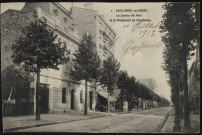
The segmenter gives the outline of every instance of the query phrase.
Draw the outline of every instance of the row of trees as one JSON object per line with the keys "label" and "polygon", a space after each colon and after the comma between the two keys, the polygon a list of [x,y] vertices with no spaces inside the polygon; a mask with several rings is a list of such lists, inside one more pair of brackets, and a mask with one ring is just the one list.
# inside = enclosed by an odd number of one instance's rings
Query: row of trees
{"label": "row of trees", "polygon": [[191,128],[190,124],[189,113],[190,112],[188,92],[187,74],[188,74],[187,60],[190,60],[190,57],[194,55],[193,51],[195,50],[196,46],[195,42],[197,41],[200,42],[199,39],[199,3],[192,2],[188,3],[181,3],[177,2],[175,3],[169,2],[165,4],[164,3],[163,7],[165,11],[163,18],[162,25],[160,26],[161,30],[161,31],[165,35],[161,38],[165,45],[163,58],[164,58],[163,68],[169,76],[169,80],[168,83],[171,87],[171,93],[172,93],[171,97],[172,101],[176,108],[179,104],[176,99],[179,97],[179,90],[180,88],[178,87],[179,79],[182,83],[182,89],[184,93],[184,125],[185,129],[189,129]]}
{"label": "row of trees", "polygon": [[120,63],[114,58],[113,54],[109,55],[107,59],[103,61],[103,65],[98,55],[96,45],[92,40],[92,38],[90,34],[84,34],[83,38],[80,45],[79,44],[78,50],[73,54],[74,58],[72,59],[72,63],[73,67],[71,71],[71,75],[73,79],[78,81],[85,80],[85,102],[84,115],[87,115],[87,97],[88,99],[87,93],[88,95],[87,87],[87,83],[91,81],[92,79],[95,83],[95,90],[96,92],[97,83],[98,81],[102,85],[107,88],[108,94],[108,111],[109,113],[110,105],[109,96],[113,91],[115,89],[119,70],[120,66]]}
{"label": "row of trees", "polygon": [[[84,34],[83,38],[81,42],[78,47],[78,49],[73,55],[73,59],[69,59],[70,51],[66,47],[66,43],[61,41],[61,39],[55,34],[53,29],[47,25],[45,18],[42,18],[30,23],[30,25],[26,26],[22,29],[22,33],[12,46],[12,50],[13,52],[12,56],[13,60],[13,63],[23,67],[25,71],[37,74],[36,97],[36,120],[40,120],[40,106],[39,93],[40,71],[43,69],[47,69],[49,68],[57,70],[59,69],[58,66],[64,64],[68,62],[72,64],[70,75],[73,80],[78,81],[85,80],[85,102],[84,115],[87,115],[87,97],[88,92],[87,88],[88,82],[95,82],[95,88],[97,87],[96,83],[99,82],[105,87],[107,88],[108,92],[108,99],[111,92],[115,89],[118,73],[120,66],[120,64],[115,58],[112,54],[102,63],[98,55],[96,45],[92,40],[91,34]],[[108,101],[108,113],[109,111],[109,99]]]}
{"label": "row of trees", "polygon": [[169,101],[166,99],[161,97],[152,91],[147,87],[141,83],[138,82],[134,76],[129,76],[127,72],[128,71],[120,71],[119,74],[117,84],[117,86],[120,90],[121,88],[120,99],[118,99],[122,102],[124,101],[128,101],[128,109],[131,110],[134,105],[135,102],[137,102],[137,108],[139,103],[139,98],[140,98],[144,100],[156,101],[164,105],[169,105]]}
{"label": "row of trees", "polygon": [[[74,80],[78,81],[85,80],[85,102],[84,115],[87,115],[87,97],[88,92],[87,88],[88,82],[95,82],[95,90],[98,82],[102,85],[107,88],[108,92],[108,97],[113,91],[116,87],[116,85],[121,85],[118,87],[122,87],[123,99],[127,99],[130,103],[135,94],[138,98],[139,97],[150,100],[160,101],[161,99],[159,96],[150,91],[144,86],[135,82],[135,77],[128,77],[126,72],[126,80],[120,78],[122,71],[119,74],[120,64],[115,58],[112,54],[102,63],[98,55],[96,45],[92,40],[91,34],[84,34],[83,38],[81,42],[78,47],[78,50],[72,55],[74,56],[72,60],[69,58],[70,52],[66,47],[66,43],[61,41],[61,39],[55,34],[53,29],[47,25],[45,17],[37,20],[33,22],[29,25],[23,28],[22,33],[12,46],[13,54],[12,53],[13,63],[14,63],[23,67],[25,71],[37,74],[36,97],[36,119],[39,120],[40,118],[39,81],[40,83],[40,71],[43,69],[47,69],[49,68],[57,70],[59,69],[58,66],[68,62],[70,62],[72,66],[70,75]],[[110,108],[109,99],[108,101],[108,113]],[[119,80],[117,79],[119,75]]]}

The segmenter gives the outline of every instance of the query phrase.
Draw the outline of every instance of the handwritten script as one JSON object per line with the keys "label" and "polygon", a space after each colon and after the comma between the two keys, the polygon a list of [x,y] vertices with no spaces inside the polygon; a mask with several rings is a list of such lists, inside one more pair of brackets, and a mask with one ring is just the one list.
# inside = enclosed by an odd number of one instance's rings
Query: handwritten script
{"label": "handwritten script", "polygon": [[149,44],[145,42],[145,39],[148,38],[150,40],[155,40],[156,38],[156,34],[158,27],[159,29],[160,22],[158,23],[146,22],[141,21],[132,25],[124,25],[123,28],[127,28],[130,29],[130,35],[133,34],[137,34],[133,36],[135,36],[137,40],[141,40],[144,36],[144,41],[140,44],[135,44],[135,40],[127,42],[124,46],[122,50],[123,52],[123,56],[124,56],[128,53],[132,53],[132,57],[133,56],[140,50],[144,48],[158,47],[164,44],[162,43],[164,42],[160,41],[156,42],[158,43],[152,44],[149,45]]}
{"label": "handwritten script", "polygon": [[126,44],[125,45],[123,49],[122,48],[123,54],[123,58],[127,53],[131,53],[133,57],[139,50],[140,50],[144,48],[147,48],[156,47],[156,48],[164,44],[163,43],[162,41],[161,41],[156,44],[151,45],[145,44],[147,43],[143,43],[139,46],[136,46],[134,41],[130,41]]}

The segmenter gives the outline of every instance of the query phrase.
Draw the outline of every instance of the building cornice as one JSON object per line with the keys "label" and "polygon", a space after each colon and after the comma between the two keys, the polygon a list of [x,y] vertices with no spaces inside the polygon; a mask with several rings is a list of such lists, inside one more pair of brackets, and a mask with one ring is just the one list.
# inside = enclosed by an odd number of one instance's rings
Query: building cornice
{"label": "building cornice", "polygon": [[71,14],[68,10],[63,7],[59,2],[52,2],[58,7],[67,15],[72,19],[73,19],[70,14]]}
{"label": "building cornice", "polygon": [[[69,79],[65,79],[54,77],[53,77],[46,75],[41,74],[40,76],[46,77],[59,80],[67,82],[72,82],[73,83],[85,85],[84,83],[77,81]],[[94,88],[96,87],[88,84],[86,85],[93,88]]]}
{"label": "building cornice", "polygon": [[[38,17],[39,18],[44,17],[48,17],[46,18],[47,20],[48,25],[54,29],[54,30],[58,32],[62,35],[69,39],[78,45],[80,44],[81,40],[77,38],[73,35],[67,30],[64,29],[65,26],[60,22],[52,17],[52,16],[47,13],[40,8],[37,8],[36,10]],[[68,29],[67,26],[66,28]]]}

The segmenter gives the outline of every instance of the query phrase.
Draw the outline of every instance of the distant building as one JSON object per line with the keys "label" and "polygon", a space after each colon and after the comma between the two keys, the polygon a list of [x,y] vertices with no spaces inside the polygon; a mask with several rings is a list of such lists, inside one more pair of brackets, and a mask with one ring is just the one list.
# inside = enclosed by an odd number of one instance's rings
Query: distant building
{"label": "distant building", "polygon": [[188,77],[188,89],[190,104],[191,111],[192,111],[197,114],[200,114],[200,65],[199,48],[199,44],[197,44],[196,55],[196,59],[193,63],[190,69],[189,68]]}
{"label": "distant building", "polygon": [[146,86],[148,87],[146,88],[148,88],[155,93],[157,93],[157,82],[153,79],[138,79],[138,81]]}

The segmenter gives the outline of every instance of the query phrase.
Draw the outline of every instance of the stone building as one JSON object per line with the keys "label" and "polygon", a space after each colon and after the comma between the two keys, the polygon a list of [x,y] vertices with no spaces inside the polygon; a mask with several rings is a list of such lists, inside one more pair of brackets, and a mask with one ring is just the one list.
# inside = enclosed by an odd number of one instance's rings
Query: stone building
{"label": "stone building", "polygon": [[[9,47],[13,42],[17,39],[21,32],[23,27],[29,24],[36,19],[43,17],[47,18],[47,24],[54,29],[54,31],[63,42],[66,42],[67,48],[71,51],[70,58],[73,57],[72,53],[79,48],[78,47],[81,40],[81,35],[79,34],[79,30],[76,24],[71,25],[67,22],[72,19],[68,11],[57,2],[44,2],[40,3],[34,2],[32,3],[25,3],[25,5],[21,11],[12,10],[8,10],[4,12],[1,16],[2,20],[1,27],[1,40],[2,46],[1,44],[2,66],[1,64],[2,70],[8,66],[12,64],[11,55],[12,52]],[[71,67],[70,63],[59,66],[60,70],[57,71],[52,69],[42,70],[40,76],[40,96],[41,112],[44,113],[61,112],[73,110],[80,111],[82,112],[84,107],[84,91],[85,89],[83,81],[79,82],[72,81],[69,76],[69,72]],[[30,90],[31,95],[30,100],[34,101],[34,113],[36,109],[35,101],[36,75],[32,74],[33,78],[30,84],[31,92]],[[88,110],[92,105],[92,94],[88,94],[89,95],[88,106]],[[88,83],[88,87],[89,93],[95,88]]]}
{"label": "stone building", "polygon": [[[62,5],[57,2],[26,2],[24,6],[21,11],[13,10],[8,10],[4,12],[1,16],[2,23],[1,24],[1,71],[7,67],[12,64],[11,56],[12,52],[10,48],[9,48],[16,39],[17,39],[21,32],[23,27],[29,24],[36,19],[43,17],[47,18],[47,24],[54,29],[54,31],[62,41],[66,43],[67,49],[71,50],[70,59],[74,58],[72,54],[76,51],[84,33],[90,33],[97,45],[100,57],[102,60],[112,53],[114,47],[109,45],[113,45],[113,40],[116,36],[109,25],[94,11],[81,8],[73,7],[69,10],[66,10]],[[40,74],[40,105],[42,113],[67,112],[72,110],[82,112],[84,111],[85,88],[84,81],[76,82],[72,80],[69,74],[71,67],[71,63],[67,63],[59,66],[60,70],[47,69],[42,70]],[[97,92],[95,93],[95,87],[88,82],[88,110],[94,110],[99,101],[98,96],[99,92],[101,96],[102,96],[107,94],[105,89],[99,86]],[[30,100],[34,102],[34,113],[36,110],[36,103],[35,99],[36,91],[36,74],[31,74],[30,85]],[[110,96],[111,106],[113,106],[113,103],[117,98]],[[93,97],[95,95],[95,100]]]}

